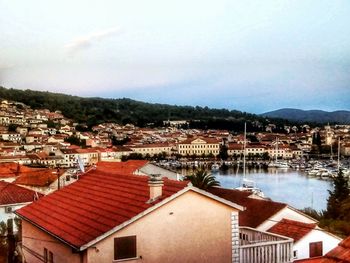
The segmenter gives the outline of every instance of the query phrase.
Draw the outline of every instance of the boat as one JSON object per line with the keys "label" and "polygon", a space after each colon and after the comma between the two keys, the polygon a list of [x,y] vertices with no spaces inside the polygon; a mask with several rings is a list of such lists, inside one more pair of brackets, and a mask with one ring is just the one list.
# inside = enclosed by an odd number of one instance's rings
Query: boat
{"label": "boat", "polygon": [[255,182],[251,180],[249,180],[245,178],[246,174],[246,164],[245,160],[246,152],[246,124],[245,122],[244,131],[244,135],[243,154],[243,176],[242,185],[239,187],[235,188],[236,190],[249,192],[259,197],[264,198],[265,198],[265,196],[262,190],[257,187],[256,186]]}
{"label": "boat", "polygon": [[260,197],[265,198],[265,196],[261,189],[257,187],[256,186],[255,182],[253,180],[249,180],[245,178],[242,181],[242,186],[237,188],[236,189],[236,190],[250,192]]}
{"label": "boat", "polygon": [[322,168],[314,175],[322,178],[327,178],[332,177],[332,172],[329,170],[325,168]]}
{"label": "boat", "polygon": [[286,169],[290,168],[289,164],[287,162],[283,161],[273,161],[269,163],[268,166],[270,168],[285,169]]}
{"label": "boat", "polygon": [[287,162],[283,161],[278,161],[278,155],[277,157],[278,149],[278,139],[276,136],[276,142],[275,157],[275,161],[271,161],[268,165],[269,168],[286,169],[290,168],[289,164]]}

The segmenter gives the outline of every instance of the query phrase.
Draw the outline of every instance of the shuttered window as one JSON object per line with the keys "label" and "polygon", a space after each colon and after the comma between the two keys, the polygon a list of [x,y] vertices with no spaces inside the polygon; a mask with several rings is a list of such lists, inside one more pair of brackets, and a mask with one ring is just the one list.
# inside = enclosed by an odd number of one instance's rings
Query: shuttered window
{"label": "shuttered window", "polygon": [[48,252],[47,248],[44,248],[44,256],[43,254],[44,263],[48,263]]}
{"label": "shuttered window", "polygon": [[53,254],[50,250],[49,252],[49,263],[54,263],[54,259]]}
{"label": "shuttered window", "polygon": [[310,257],[317,257],[322,256],[323,252],[322,241],[318,242],[313,242],[309,244],[309,251]]}
{"label": "shuttered window", "polygon": [[115,260],[131,258],[136,258],[137,255],[136,250],[136,236],[126,236],[128,237],[123,237],[115,238],[114,241],[114,258]]}

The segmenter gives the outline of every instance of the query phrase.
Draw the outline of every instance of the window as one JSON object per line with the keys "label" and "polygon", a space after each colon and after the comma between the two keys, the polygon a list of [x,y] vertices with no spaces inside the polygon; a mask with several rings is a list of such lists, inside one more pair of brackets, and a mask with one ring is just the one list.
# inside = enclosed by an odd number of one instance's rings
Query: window
{"label": "window", "polygon": [[48,263],[48,252],[47,248],[44,248],[44,253],[43,258],[44,256],[44,262],[47,263]]}
{"label": "window", "polygon": [[297,250],[294,250],[293,253],[293,258],[296,259],[298,255]]}
{"label": "window", "polygon": [[5,213],[11,213],[12,211],[12,207],[8,206],[6,207],[5,208]]}
{"label": "window", "polygon": [[54,262],[53,255],[53,254],[50,250],[49,253],[49,261],[47,262],[52,263]]}
{"label": "window", "polygon": [[322,256],[323,252],[323,248],[322,245],[323,247],[322,241],[318,241],[320,242],[315,242],[309,243],[309,256],[311,257],[315,257]]}
{"label": "window", "polygon": [[115,260],[131,258],[136,258],[137,255],[136,250],[136,236],[126,236],[128,237],[124,237],[116,238],[114,240],[114,258]]}

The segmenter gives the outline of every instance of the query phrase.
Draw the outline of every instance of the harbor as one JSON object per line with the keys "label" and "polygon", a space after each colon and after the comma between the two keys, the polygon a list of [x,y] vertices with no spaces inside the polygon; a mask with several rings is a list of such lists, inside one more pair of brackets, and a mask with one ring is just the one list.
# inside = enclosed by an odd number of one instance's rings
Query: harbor
{"label": "harbor", "polygon": [[261,190],[265,197],[280,202],[287,203],[298,209],[310,208],[321,211],[326,209],[329,193],[333,188],[332,179],[338,175],[338,170],[342,171],[345,178],[349,178],[349,160],[346,159],[337,161],[329,160],[312,160],[298,159],[286,161],[282,161],[248,160],[244,162],[240,159],[227,161],[207,160],[190,160],[184,159],[177,161],[161,161],[157,165],[173,170],[182,175],[188,175],[197,169],[204,169],[214,174],[216,178],[220,183],[222,187],[234,189],[239,188],[244,184],[246,180],[252,184],[251,187]]}
{"label": "harbor", "polygon": [[[318,211],[326,209],[328,195],[328,191],[333,189],[331,179],[324,179],[312,176],[308,176],[304,171],[296,170],[291,168],[287,169],[267,168],[246,168],[246,174],[245,178],[254,182],[257,187],[262,190],[266,198],[270,198],[275,201],[289,204],[298,209],[310,207]],[[219,170],[214,173],[217,179],[220,183],[222,187],[233,189],[239,187],[242,183],[244,178],[242,169],[230,168],[226,170]],[[185,175],[193,173],[193,169],[183,169],[178,171]]]}

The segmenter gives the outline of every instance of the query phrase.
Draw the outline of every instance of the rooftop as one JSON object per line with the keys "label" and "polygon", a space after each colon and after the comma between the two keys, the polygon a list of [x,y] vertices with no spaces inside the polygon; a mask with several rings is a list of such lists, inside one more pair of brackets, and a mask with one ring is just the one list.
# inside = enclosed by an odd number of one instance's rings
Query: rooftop
{"label": "rooftop", "polygon": [[294,239],[295,242],[299,241],[302,238],[312,231],[316,226],[316,224],[310,223],[310,224],[292,220],[284,219],[282,219],[282,220],[269,229],[268,232],[270,232],[281,235],[289,237]]}
{"label": "rooftop", "polygon": [[239,226],[246,226],[254,228],[258,227],[261,224],[281,210],[287,206],[287,204],[266,200],[262,200],[248,197],[252,194],[251,193],[239,191],[240,190],[227,189],[218,187],[214,187],[208,190],[209,192],[222,198],[242,206],[247,208],[240,213],[239,220]]}
{"label": "rooftop", "polygon": [[[0,205],[4,205],[17,204],[22,203],[33,202],[36,195],[35,191],[30,190],[16,185],[8,182],[0,181]],[[43,195],[39,194],[38,193],[38,197],[41,197]]]}
{"label": "rooftop", "polygon": [[29,221],[43,229],[52,235],[58,237],[72,247],[79,248],[107,232],[117,226],[131,219],[162,200],[176,193],[185,187],[188,183],[169,180],[164,177],[163,195],[156,202],[148,203],[149,195],[148,177],[144,176],[126,175],[118,174],[118,169],[112,170],[105,162],[96,169],[93,169],[86,173],[76,182],[60,190],[42,198],[38,201],[15,212],[24,219]]}

